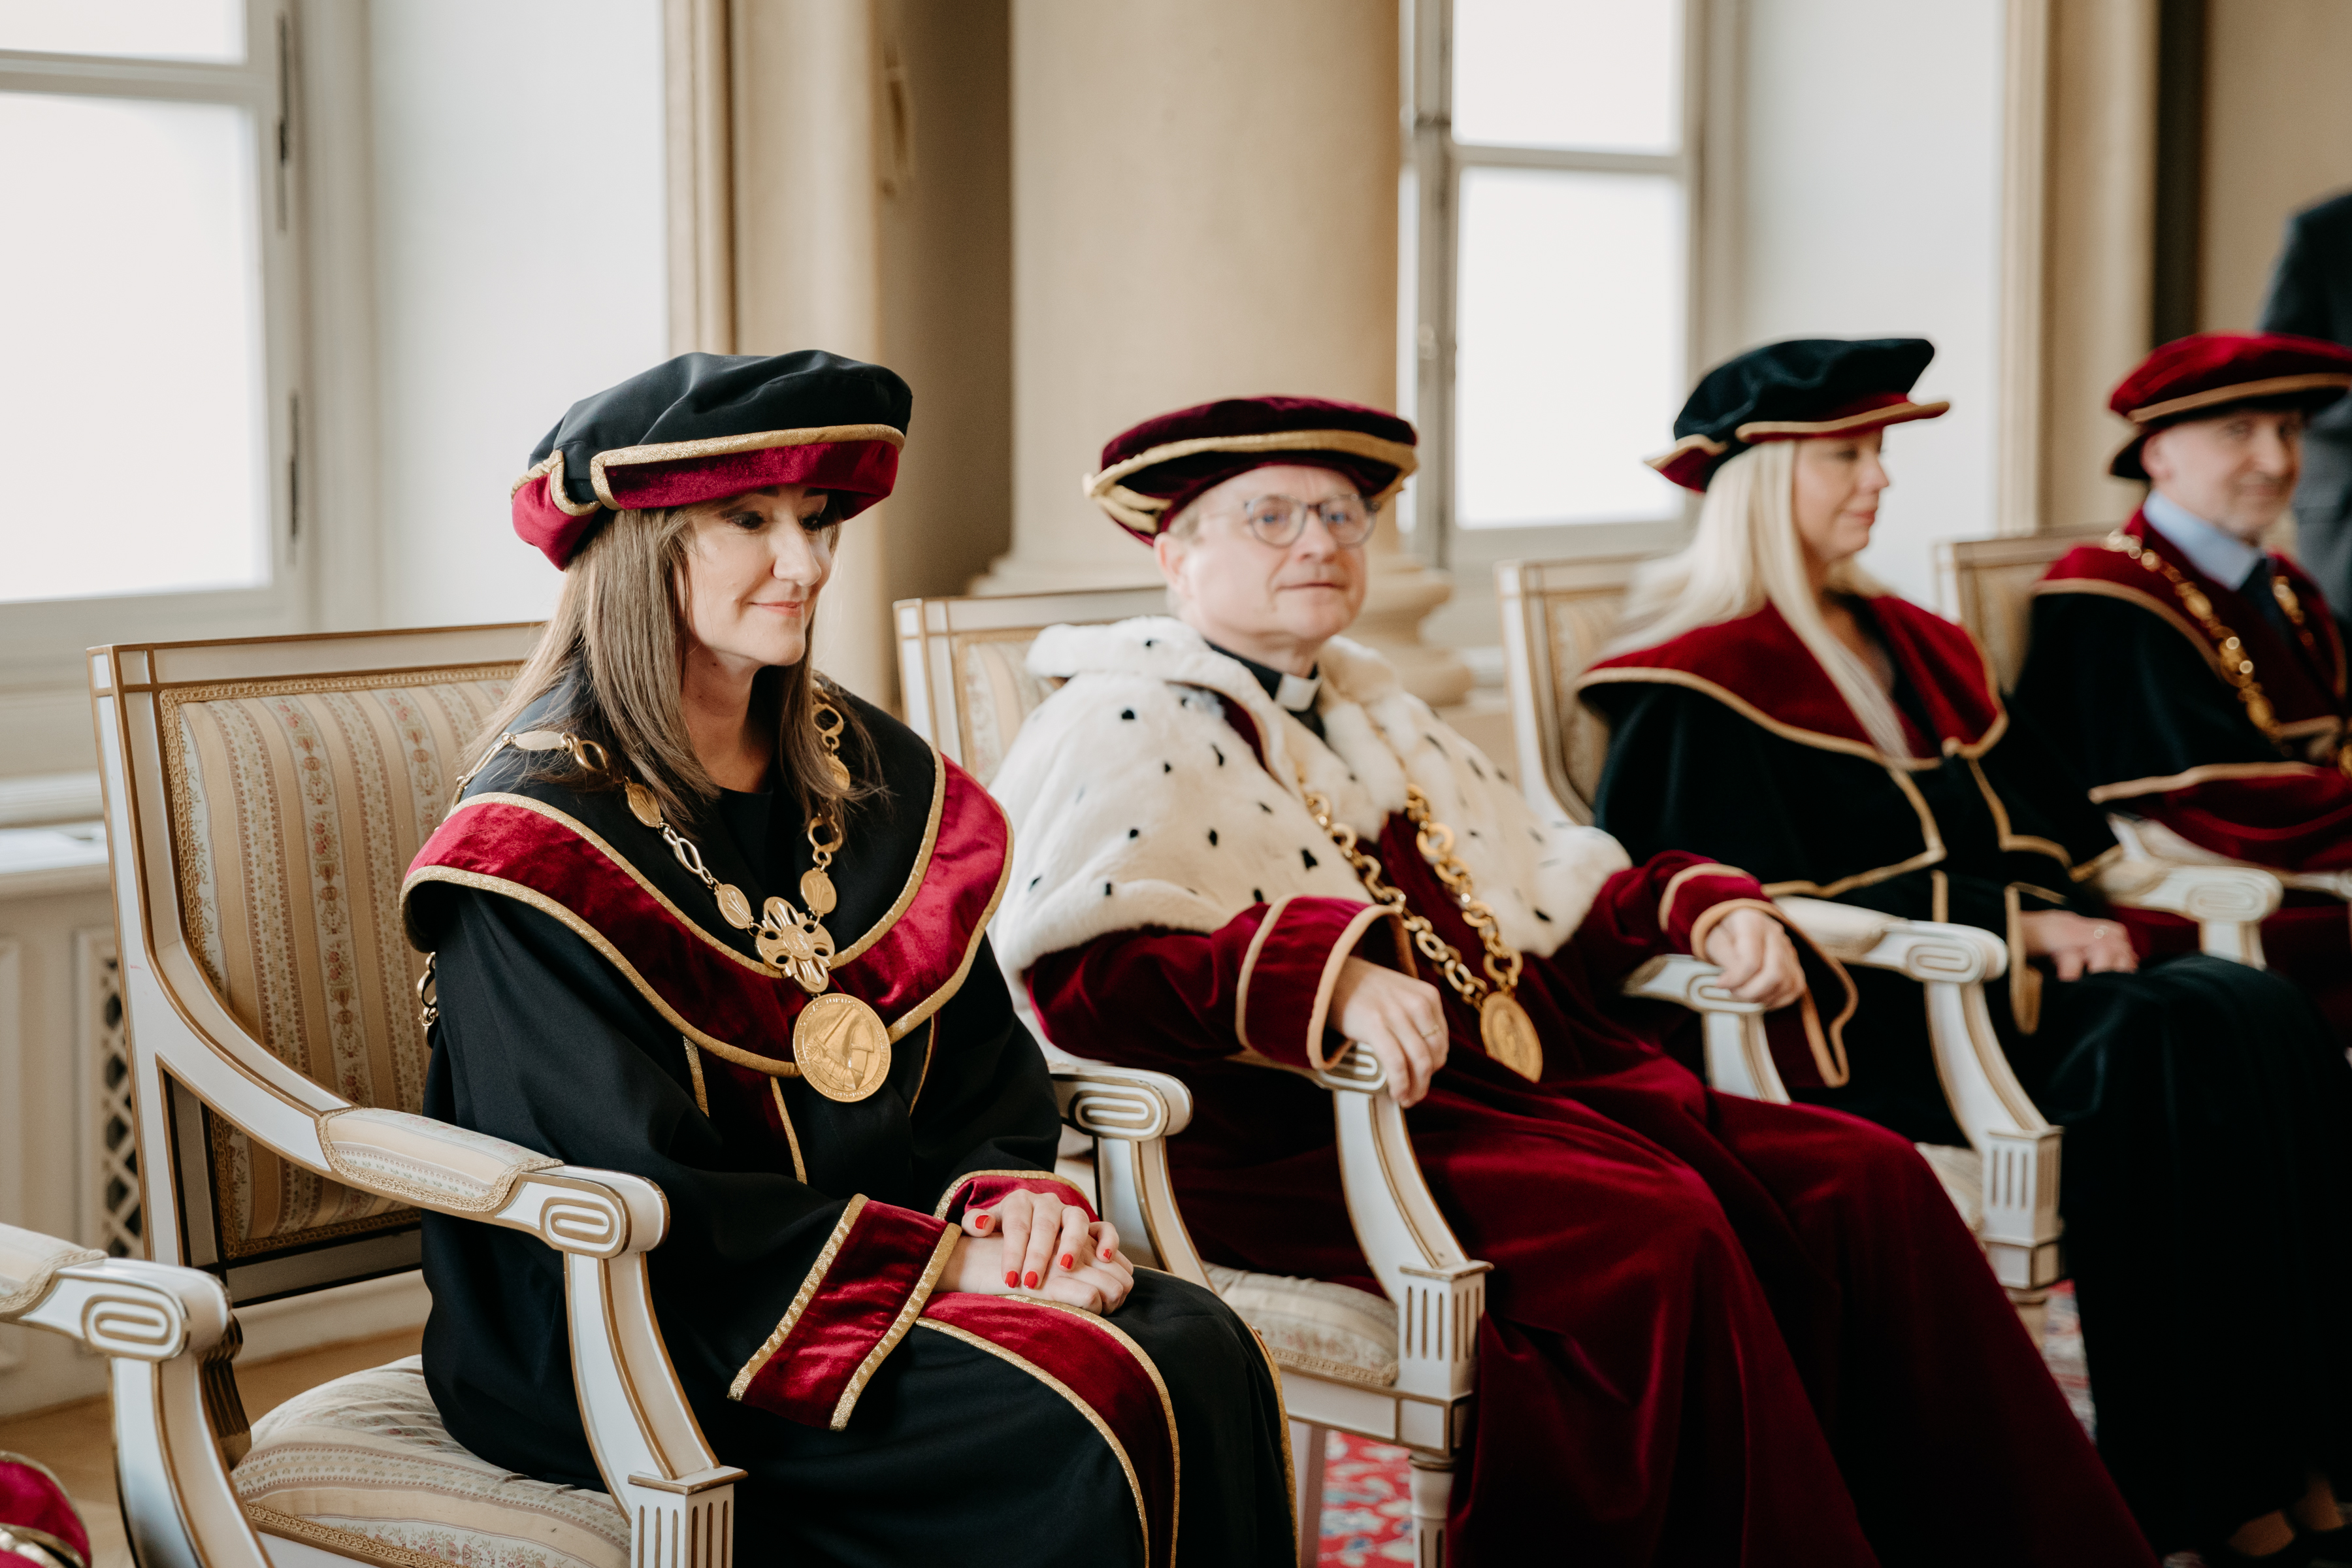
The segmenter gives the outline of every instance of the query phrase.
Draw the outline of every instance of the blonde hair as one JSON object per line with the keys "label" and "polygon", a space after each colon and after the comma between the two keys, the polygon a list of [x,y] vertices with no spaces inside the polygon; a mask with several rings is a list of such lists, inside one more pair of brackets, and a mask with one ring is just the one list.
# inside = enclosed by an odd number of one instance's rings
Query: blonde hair
{"label": "blonde hair", "polygon": [[[1910,754],[1895,707],[1865,664],[1828,629],[1806,571],[1792,510],[1797,441],[1774,441],[1750,447],[1716,470],[1704,499],[1693,539],[1681,552],[1643,566],[1628,590],[1616,635],[1602,651],[1602,658],[1657,646],[1698,628],[1746,617],[1769,604],[1776,607],[1831,679],[1878,751],[1891,758]],[[1831,590],[1869,599],[1892,594],[1849,558],[1831,566],[1826,584]]]}
{"label": "blonde hair", "polygon": [[[504,703],[485,727],[482,752],[546,693],[560,690],[561,699],[535,721],[539,727],[568,731],[604,746],[618,770],[650,787],[674,822],[691,821],[720,791],[697,753],[687,728],[682,700],[683,660],[688,637],[685,591],[693,508],[620,510],[569,563],[556,610]],[[875,795],[876,761],[871,738],[847,702],[832,702],[843,718],[842,757],[852,775],[845,788],[831,773],[814,718],[819,699],[838,692],[803,659],[793,666],[765,668],[754,680],[751,707],[755,721],[764,710],[774,726],[777,787],[794,791],[806,809]],[[623,779],[589,773],[561,750],[526,753],[526,776],[549,778],[581,791],[618,788]],[[829,520],[820,525],[829,533],[840,525]]]}

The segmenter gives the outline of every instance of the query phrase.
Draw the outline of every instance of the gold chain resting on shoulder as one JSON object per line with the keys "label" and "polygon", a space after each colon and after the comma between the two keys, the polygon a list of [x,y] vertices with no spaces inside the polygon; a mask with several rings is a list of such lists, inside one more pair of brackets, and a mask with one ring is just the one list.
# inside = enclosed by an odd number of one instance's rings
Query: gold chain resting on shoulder
{"label": "gold chain resting on shoulder", "polygon": [[1403,892],[1385,879],[1380,860],[1363,849],[1355,828],[1335,818],[1329,797],[1307,785],[1302,770],[1299,774],[1300,793],[1310,814],[1356,874],[1374,903],[1399,918],[1418,951],[1436,966],[1448,984],[1480,1016],[1482,1040],[1489,1056],[1531,1080],[1540,1076],[1543,1054],[1531,1020],[1514,995],[1524,961],[1519,952],[1504,942],[1493,910],[1476,896],[1471,874],[1453,854],[1454,830],[1435,819],[1420,787],[1408,784],[1405,812],[1415,827],[1417,847],[1453,896],[1466,922],[1479,934],[1484,949],[1485,979],[1472,972],[1460,952],[1410,906]]}
{"label": "gold chain resting on shoulder", "polygon": [[[2256,668],[2241,637],[2219,619],[2210,597],[2155,549],[2117,530],[2103,541],[2104,547],[2126,554],[2144,569],[2165,578],[2183,608],[2218,647],[2221,673],[2233,689],[2250,719],[2273,743],[2284,745],[2289,739],[2280,732],[2273,706],[2257,679]],[[2303,607],[2291,584],[2273,570],[2269,575],[2274,598],[2316,663],[2322,657]],[[2339,747],[2336,764],[2348,777],[2352,777],[2352,742]]]}
{"label": "gold chain resting on shoulder", "polygon": [[[837,894],[828,868],[846,839],[839,819],[829,805],[812,816],[806,828],[815,864],[799,879],[803,909],[771,895],[756,910],[742,889],[716,879],[697,845],[667,821],[656,795],[636,779],[620,775],[628,811],[640,824],[660,835],[679,864],[710,891],[721,917],[734,929],[751,931],[761,963],[773,977],[792,979],[810,994],[793,1027],[793,1056],[803,1078],[830,1100],[863,1100],[888,1073],[891,1057],[887,1030],[867,1003],[828,988],[838,947],[822,920],[836,907]],[[582,770],[610,778],[617,775],[604,747],[565,731],[534,731],[501,734],[474,768],[457,782],[457,793],[506,745],[531,751],[569,750]],[[851,777],[838,752],[845,720],[837,710],[820,700],[814,719],[824,749],[824,763],[836,786],[846,788]]]}

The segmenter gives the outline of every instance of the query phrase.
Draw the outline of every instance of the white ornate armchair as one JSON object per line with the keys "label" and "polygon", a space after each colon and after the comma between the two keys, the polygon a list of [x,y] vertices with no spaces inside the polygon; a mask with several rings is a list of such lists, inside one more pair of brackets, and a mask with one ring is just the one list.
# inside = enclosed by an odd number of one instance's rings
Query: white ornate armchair
{"label": "white ornate armchair", "polygon": [[[2257,967],[2264,967],[2260,923],[2278,909],[2289,886],[2352,900],[2352,875],[2335,873],[2285,875],[2214,855],[2156,825],[2112,813],[2108,820],[2126,853],[2105,869],[2100,885],[2112,902],[2176,914],[2198,923],[2202,952]],[[2095,529],[1939,543],[1937,556],[1946,603],[1986,651],[2003,690],[2015,685],[2030,640],[2032,587],[2056,561],[2075,545],[2102,538],[2109,530]]]}
{"label": "white ornate armchair", "polygon": [[[1440,1568],[1454,1455],[1466,1434],[1487,1265],[1466,1257],[1421,1177],[1398,1106],[1370,1053],[1350,1048],[1328,1073],[1307,1075],[1331,1092],[1346,1202],[1358,1240],[1383,1289],[1381,1296],[1323,1281],[1255,1274],[1203,1264],[1179,1214],[1162,1140],[1181,1132],[1191,1118],[1191,1093],[1172,1076],[1083,1062],[1047,1045],[1066,1123],[1092,1142],[1090,1178],[1100,1206],[1139,1260],[1214,1289],[1260,1334],[1279,1367],[1293,1435],[1301,1563],[1317,1561],[1326,1432],[1334,1429],[1405,1447],[1412,1458],[1412,1501],[1420,1564]],[[1098,622],[1165,610],[1165,593],[1156,588],[1058,595],[899,601],[896,607],[902,684],[911,724],[985,784],[992,778],[1021,722],[1049,691],[1023,664],[1036,633],[1054,624]]]}
{"label": "white ornate armchair", "polygon": [[107,1256],[50,1237],[0,1223],[0,1321],[52,1331],[109,1358],[121,1503],[131,1552],[142,1568],[269,1568],[269,1561],[230,1483],[229,1469],[247,1450],[247,1432],[232,1366],[241,1336],[219,1280],[194,1269]]}
{"label": "white ornate armchair", "polygon": [[[89,658],[134,1079],[140,1176],[154,1265],[66,1263],[53,1270],[59,1289],[94,1299],[115,1279],[147,1289],[145,1317],[85,1315],[84,1336],[115,1356],[119,1421],[137,1428],[121,1450],[124,1504],[146,1565],[257,1563],[498,1562],[530,1568],[723,1568],[730,1560],[733,1470],[711,1454],[671,1370],[652,1313],[645,1262],[667,1224],[663,1194],[641,1177],[584,1168],[419,1116],[428,1050],[417,1005],[425,961],[405,945],[396,903],[406,865],[446,811],[463,748],[502,697],[537,628],[509,626],[97,648]],[[464,1451],[442,1428],[415,1358],[332,1382],[274,1410],[249,1436],[226,1373],[237,1340],[226,1309],[417,1267],[420,1210],[529,1231],[562,1255],[579,1402],[606,1491],[595,1493],[515,1478]],[[240,1516],[222,1501],[208,1468],[223,1461]],[[211,1436],[195,1424],[201,1385]]]}

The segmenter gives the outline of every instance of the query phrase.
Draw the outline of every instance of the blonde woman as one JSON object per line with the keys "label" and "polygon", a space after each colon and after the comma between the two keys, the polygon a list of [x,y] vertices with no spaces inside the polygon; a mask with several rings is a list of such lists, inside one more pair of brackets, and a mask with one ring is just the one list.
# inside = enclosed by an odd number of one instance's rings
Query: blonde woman
{"label": "blonde woman", "polygon": [[[982,931],[1003,890],[1009,847],[1003,816],[974,782],[897,721],[813,673],[808,639],[840,528],[890,489],[911,399],[900,378],[879,367],[810,352],[766,358],[686,354],[573,405],[540,447],[513,500],[515,528],[567,574],[557,614],[409,881],[406,916],[438,977],[428,1112],[579,1164],[633,1172],[660,1185],[670,1226],[648,1268],[667,1351],[719,1460],[750,1472],[736,1489],[735,1550],[744,1563],[1170,1564],[1180,1535],[1189,1560],[1268,1565],[1295,1562],[1279,1390],[1255,1337],[1210,1293],[1132,1267],[1078,1189],[1052,1173],[1059,1124],[1040,1050],[1017,1021]],[[541,1479],[600,1489],[572,1386],[560,1260],[519,1232],[427,1217],[425,1377],[451,1434],[483,1458]]]}
{"label": "blonde woman", "polygon": [[[1745,867],[1773,892],[1828,898],[1906,917],[1966,922],[2004,936],[2012,954],[2010,984],[1992,1009],[2012,1062],[2045,1115],[2068,1128],[2064,1190],[2070,1260],[2084,1315],[2102,1452],[2155,1547],[2200,1549],[2210,1563],[2306,1559],[2296,1535],[2338,1525],[2328,1481],[2352,1479],[2352,1386],[2335,1342],[2352,1286],[2340,1237],[2352,1213],[2352,1073],[2296,989],[2274,975],[2197,955],[2144,966],[2124,927],[2105,918],[2090,878],[2114,847],[2104,820],[2037,737],[2014,723],[1968,634],[1872,581],[1857,565],[1889,481],[1880,451],[1886,428],[1945,412],[1909,393],[1934,352],[1925,341],[1774,343],[1732,360],[1703,379],[1676,425],[1679,444],[1654,466],[1706,496],[1694,542],[1635,583],[1619,640],[1582,681],[1581,697],[1612,724],[1598,820],[1637,857],[1671,845]],[[1916,990],[1897,978],[1863,972],[1860,1010],[1846,1029],[1849,1080],[1791,1086],[1798,1098],[1864,1115],[1918,1141],[1959,1142],[1941,1099]]]}

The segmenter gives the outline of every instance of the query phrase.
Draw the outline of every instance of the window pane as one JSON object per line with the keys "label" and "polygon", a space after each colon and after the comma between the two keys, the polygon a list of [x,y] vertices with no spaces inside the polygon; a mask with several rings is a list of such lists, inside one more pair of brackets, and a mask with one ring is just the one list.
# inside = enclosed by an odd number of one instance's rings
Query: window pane
{"label": "window pane", "polygon": [[1454,0],[1453,128],[1457,142],[1664,154],[1676,151],[1681,142],[1683,67],[1681,28],[1684,0]]}
{"label": "window pane", "polygon": [[0,211],[8,214],[11,242],[0,248],[0,471],[8,474],[7,507],[0,510],[0,601],[254,585],[268,580],[261,342],[251,128],[246,111],[230,106],[0,93],[0,146],[43,149],[42,156],[0,158]]}
{"label": "window pane", "polygon": [[163,58],[236,63],[246,58],[246,0],[0,0],[0,49],[100,56]]}
{"label": "window pane", "polygon": [[1666,176],[1472,167],[1462,174],[1456,378],[1457,520],[1468,528],[1671,518],[1680,512],[1680,491],[1639,461],[1663,449],[1685,391],[1684,207],[1679,183]]}

